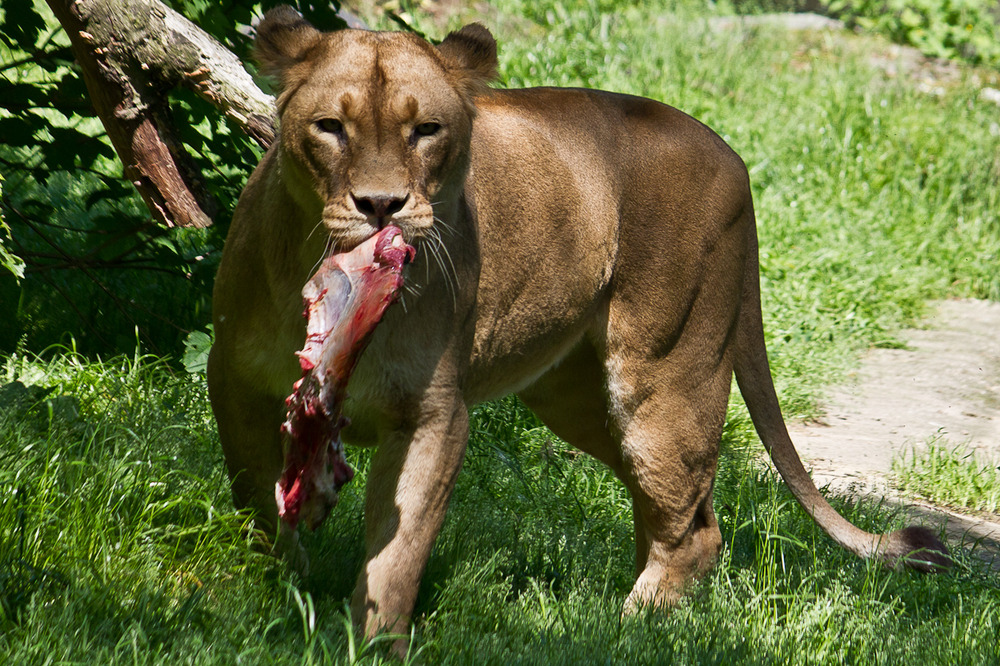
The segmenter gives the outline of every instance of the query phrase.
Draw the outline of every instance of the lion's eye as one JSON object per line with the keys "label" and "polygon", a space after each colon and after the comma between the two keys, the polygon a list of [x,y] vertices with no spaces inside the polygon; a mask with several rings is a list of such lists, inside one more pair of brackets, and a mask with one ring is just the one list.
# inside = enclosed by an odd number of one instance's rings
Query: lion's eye
{"label": "lion's eye", "polygon": [[414,134],[419,137],[427,136],[431,136],[437,133],[441,128],[441,124],[434,122],[426,122],[415,125],[414,129]]}
{"label": "lion's eye", "polygon": [[341,121],[333,118],[323,118],[315,122],[317,128],[324,133],[342,134],[344,130],[343,125]]}

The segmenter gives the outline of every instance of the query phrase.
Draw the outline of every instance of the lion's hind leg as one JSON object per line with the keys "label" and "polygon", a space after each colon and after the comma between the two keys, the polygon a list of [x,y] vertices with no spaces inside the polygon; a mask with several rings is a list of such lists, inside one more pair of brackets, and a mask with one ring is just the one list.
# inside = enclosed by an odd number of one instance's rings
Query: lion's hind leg
{"label": "lion's hind leg", "polygon": [[[721,547],[721,537],[712,506],[712,489],[729,385],[727,368],[718,368],[705,391],[692,395],[651,364],[648,368],[635,357],[617,358],[608,364],[601,361],[593,345],[585,341],[519,396],[557,436],[609,465],[627,487],[633,499],[637,580],[626,604],[626,611],[646,603],[674,604],[688,581],[710,568]],[[647,377],[652,391],[642,400],[626,387],[622,372]],[[627,419],[617,414],[611,405],[621,406],[635,401],[639,403]]]}
{"label": "lion's hind leg", "polygon": [[721,428],[706,427],[703,418],[696,417],[684,400],[651,398],[646,401],[649,409],[673,415],[667,432],[645,421],[640,414],[628,429],[622,445],[626,468],[626,482],[632,495],[637,547],[636,561],[639,572],[636,582],[626,602],[626,611],[645,604],[670,605],[676,602],[690,581],[706,572],[717,558],[722,542],[712,503],[712,494],[717,463],[717,443]]}
{"label": "lion's hind leg", "polygon": [[731,367],[725,354],[717,355],[715,364],[699,353],[699,362],[687,357],[683,344],[664,357],[652,357],[634,349],[609,356],[607,367],[612,419],[621,431],[621,475],[632,496],[636,538],[637,580],[624,606],[627,612],[644,605],[673,605],[689,582],[706,572],[714,564],[723,543],[714,511],[712,493],[731,380]]}

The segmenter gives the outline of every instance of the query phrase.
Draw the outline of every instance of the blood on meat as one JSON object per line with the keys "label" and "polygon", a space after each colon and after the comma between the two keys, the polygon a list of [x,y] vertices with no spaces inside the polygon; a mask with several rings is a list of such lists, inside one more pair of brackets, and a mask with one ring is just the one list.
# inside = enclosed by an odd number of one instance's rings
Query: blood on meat
{"label": "blood on meat", "polygon": [[303,520],[310,529],[318,527],[338,500],[338,489],[353,478],[354,472],[346,462],[340,432],[349,423],[341,412],[348,382],[356,363],[387,308],[398,299],[403,282],[402,269],[414,257],[415,249],[405,243],[398,227],[388,226],[350,252],[334,254],[326,259],[302,290],[307,323],[305,346],[297,354],[304,375],[293,385],[293,393],[286,399],[287,417],[281,428],[283,436],[284,468],[274,490],[280,518],[293,529]]}

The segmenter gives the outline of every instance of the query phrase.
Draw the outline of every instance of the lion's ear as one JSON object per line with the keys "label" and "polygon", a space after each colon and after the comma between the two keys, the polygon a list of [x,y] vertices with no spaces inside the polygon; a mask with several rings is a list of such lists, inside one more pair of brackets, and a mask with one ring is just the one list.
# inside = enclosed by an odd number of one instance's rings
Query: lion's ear
{"label": "lion's ear", "polygon": [[272,9],[265,14],[258,26],[254,47],[255,58],[261,65],[262,73],[268,76],[275,75],[283,79],[287,69],[305,59],[307,54],[319,41],[322,34],[307,21],[293,7],[281,5]]}
{"label": "lion's ear", "polygon": [[472,23],[449,35],[436,47],[451,69],[462,71],[467,77],[478,80],[479,85],[484,85],[496,78],[498,65],[496,41],[488,29],[479,23]]}

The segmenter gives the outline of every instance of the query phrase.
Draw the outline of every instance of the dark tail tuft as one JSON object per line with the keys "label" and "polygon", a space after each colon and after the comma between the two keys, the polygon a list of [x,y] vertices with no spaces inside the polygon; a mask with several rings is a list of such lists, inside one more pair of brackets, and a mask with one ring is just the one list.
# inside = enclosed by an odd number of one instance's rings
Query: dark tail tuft
{"label": "dark tail tuft", "polygon": [[933,573],[948,570],[954,565],[946,547],[930,529],[918,526],[910,526],[887,535],[889,543],[882,553],[887,565],[895,567],[901,565],[926,573]]}

